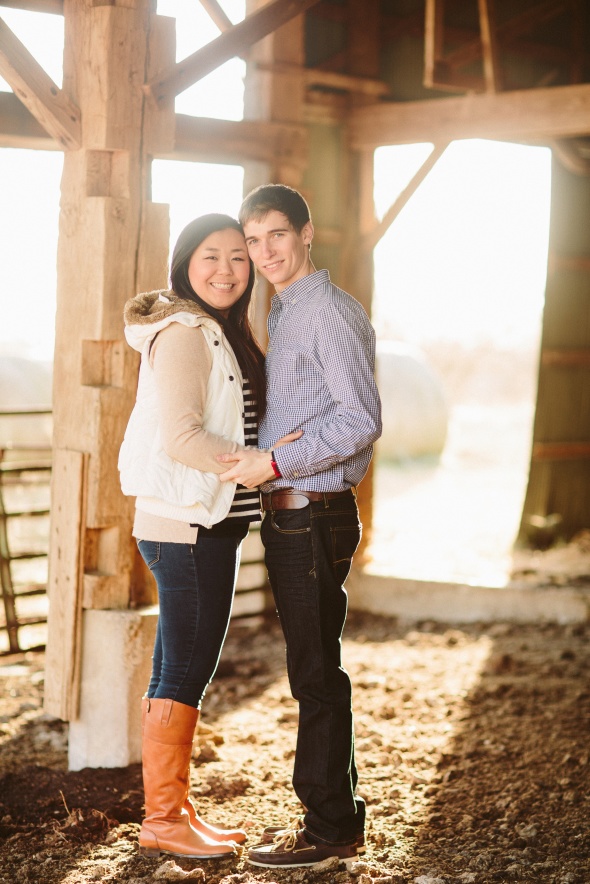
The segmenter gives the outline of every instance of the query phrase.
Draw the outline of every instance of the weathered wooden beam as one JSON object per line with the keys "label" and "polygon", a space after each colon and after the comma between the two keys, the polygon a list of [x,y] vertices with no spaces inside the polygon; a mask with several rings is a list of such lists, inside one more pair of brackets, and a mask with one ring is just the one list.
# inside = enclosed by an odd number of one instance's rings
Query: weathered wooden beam
{"label": "weathered wooden beam", "polygon": [[62,505],[52,509],[48,590],[51,612],[48,622],[48,637],[46,659],[45,709],[48,713],[67,721],[78,716],[80,668],[82,607],[81,602],[84,551],[85,513],[87,489],[88,455],[75,450],[55,449],[53,457],[52,486],[62,488]]}
{"label": "weathered wooden beam", "polygon": [[382,80],[314,68],[302,68],[298,66],[284,63],[268,63],[260,62],[255,66],[260,70],[269,71],[273,73],[295,73],[300,75],[308,88],[321,87],[375,97],[382,97],[390,93],[390,86]]}
{"label": "weathered wooden beam", "polygon": [[497,30],[494,0],[478,0],[478,6],[482,47],[484,75],[487,93],[494,93],[502,91],[502,87],[497,36]]}
{"label": "weathered wooden beam", "polygon": [[424,27],[424,75],[423,80],[425,88],[432,88],[437,79],[436,70],[438,62],[442,60],[443,54],[444,32],[444,0],[426,0]]}
{"label": "weathered wooden beam", "polygon": [[18,148],[48,150],[60,150],[61,147],[36,120],[13,92],[0,92],[0,148]]}
{"label": "weathered wooden beam", "polygon": [[[271,162],[278,155],[307,155],[307,135],[305,126],[292,124],[245,120],[241,121],[229,121],[176,114],[175,137],[169,149],[156,146],[152,154],[158,158],[200,162],[233,163],[241,164],[246,160]],[[0,93],[0,147],[59,150],[60,146],[55,139],[50,137],[13,93]]]}
{"label": "weathered wooden beam", "polygon": [[56,14],[63,15],[63,0],[0,0],[0,7],[7,7],[43,13]]}
{"label": "weathered wooden beam", "polygon": [[355,149],[373,149],[381,145],[474,138],[487,138],[527,140],[590,134],[590,84],[541,89],[521,90],[491,95],[468,95],[461,97],[378,104],[352,109],[350,116],[350,130],[352,145]]}
{"label": "weathered wooden beam", "polygon": [[403,209],[417,189],[448,147],[447,143],[436,145],[431,153],[393,203],[386,212],[383,217],[362,240],[363,249],[373,250]]}
{"label": "weathered wooden beam", "polygon": [[270,0],[270,2],[194,53],[165,71],[161,76],[147,85],[146,90],[158,103],[179,94],[231,58],[244,53],[248,48],[319,2],[319,0]]}
{"label": "weathered wooden beam", "polygon": [[216,0],[199,0],[199,2],[222,33],[232,28],[233,24],[220,5]]}
{"label": "weathered wooden beam", "polygon": [[63,148],[69,150],[79,148],[81,143],[81,117],[79,109],[66,93],[57,86],[1,18],[0,21],[0,73],[12,88],[17,96],[49,134],[54,137]]}
{"label": "weathered wooden beam", "polygon": [[305,126],[301,125],[250,120],[234,121],[195,117],[177,114],[176,119],[174,149],[170,152],[159,152],[155,155],[161,158],[223,163],[242,163],[247,160],[271,162],[277,158],[290,156],[294,160],[307,154],[307,138]]}

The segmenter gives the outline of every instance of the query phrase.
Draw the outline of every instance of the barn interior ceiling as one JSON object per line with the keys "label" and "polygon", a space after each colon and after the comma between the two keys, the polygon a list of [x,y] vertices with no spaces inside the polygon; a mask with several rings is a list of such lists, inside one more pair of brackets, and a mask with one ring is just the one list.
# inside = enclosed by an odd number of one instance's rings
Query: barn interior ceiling
{"label": "barn interior ceiling", "polygon": [[[246,57],[257,70],[284,74],[295,68],[304,80],[306,119],[344,119],[350,122],[354,146],[424,139],[424,124],[407,125],[408,114],[414,115],[414,103],[456,98],[469,98],[471,126],[461,129],[461,101],[425,106],[434,134],[465,136],[487,134],[482,115],[493,129],[496,115],[510,113],[517,119],[499,127],[498,137],[511,137],[524,110],[530,110],[533,122],[524,128],[522,139],[541,139],[544,118],[555,116],[558,106],[569,111],[569,122],[559,119],[546,125],[548,137],[571,139],[562,149],[572,163],[586,169],[590,151],[584,120],[588,100],[583,85],[590,83],[590,5],[582,0],[372,0],[360,3],[349,0],[307,0],[298,3],[276,0],[262,5],[250,3],[247,19],[233,26],[217,0],[203,0],[202,5],[220,29],[221,36],[152,80],[145,89],[156,101],[164,102],[234,55]],[[78,141],[72,126],[48,126],[48,108],[71,118],[68,96],[51,84],[5,24],[0,22],[0,72],[15,88],[15,94],[0,93],[0,145],[68,149]],[[305,16],[305,50],[303,63],[252,61],[251,49],[257,42],[303,12]],[[179,152],[204,151],[206,141],[233,141],[239,128],[204,123],[199,133],[178,115]],[[64,0],[0,0],[0,5],[63,15]],[[408,105],[398,117],[387,113],[400,104]],[[556,87],[573,87],[558,97],[549,91]],[[513,93],[513,100],[494,101],[494,95]],[[489,96],[488,102],[473,102],[476,96]],[[29,94],[44,87],[36,101]]]}

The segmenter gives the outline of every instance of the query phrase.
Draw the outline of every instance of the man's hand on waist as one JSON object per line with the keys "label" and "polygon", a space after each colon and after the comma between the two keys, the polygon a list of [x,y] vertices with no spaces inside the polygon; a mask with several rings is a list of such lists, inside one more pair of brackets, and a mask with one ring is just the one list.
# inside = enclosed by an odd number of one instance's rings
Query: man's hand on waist
{"label": "man's hand on waist", "polygon": [[[216,457],[219,462],[232,465],[227,471],[219,475],[220,481],[231,481],[249,488],[253,488],[277,477],[276,469],[273,465],[273,452],[269,450],[262,450],[249,448],[230,454],[223,454]],[[274,447],[276,448],[298,439],[303,435],[303,431],[298,430],[283,437],[276,442]]]}

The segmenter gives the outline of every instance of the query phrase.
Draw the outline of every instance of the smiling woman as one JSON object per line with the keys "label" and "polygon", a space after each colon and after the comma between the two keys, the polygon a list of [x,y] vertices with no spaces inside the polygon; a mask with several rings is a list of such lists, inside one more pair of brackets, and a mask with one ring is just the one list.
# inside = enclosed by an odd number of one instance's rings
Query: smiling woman
{"label": "smiling woman", "polygon": [[[3,309],[0,327],[0,352],[38,359],[51,359],[53,355],[56,293],[56,265],[60,188],[63,154],[58,151],[0,149],[0,180],[2,184],[0,214],[0,290],[3,294]],[[152,199],[170,204],[171,244],[194,215],[215,211],[236,214],[242,196],[243,172],[242,167],[155,160],[152,169]],[[234,59],[177,97],[176,107],[179,113],[238,119],[243,117],[243,87],[244,61]],[[2,18],[59,87],[62,82],[63,16],[2,8]],[[179,60],[216,37],[219,31],[200,4],[187,4],[180,0],[158,0],[158,14],[175,16],[177,24],[177,53]],[[232,22],[240,21],[245,15],[245,0],[228,0],[223,6]],[[29,306],[25,327],[22,316],[23,299]],[[0,91],[10,91],[10,87],[0,78]],[[18,293],[18,299],[7,297],[6,293]],[[35,257],[31,262],[31,247]]]}
{"label": "smiling woman", "polygon": [[240,297],[248,281],[250,270],[248,255],[242,234],[236,230],[226,229],[212,234],[201,243],[191,257],[188,267],[188,277],[192,287],[208,305],[216,309],[226,319],[229,315],[230,309]]}

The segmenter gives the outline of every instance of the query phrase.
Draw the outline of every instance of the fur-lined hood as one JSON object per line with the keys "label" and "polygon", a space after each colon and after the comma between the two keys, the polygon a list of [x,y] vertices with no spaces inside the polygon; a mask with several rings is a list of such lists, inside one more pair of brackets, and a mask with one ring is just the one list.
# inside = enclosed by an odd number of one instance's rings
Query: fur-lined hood
{"label": "fur-lined hood", "polygon": [[220,325],[195,302],[181,298],[170,290],[157,290],[151,292],[141,293],[127,301],[124,309],[125,337],[130,346],[141,352],[157,333],[174,321],[193,327],[206,326],[215,332],[221,333]]}

